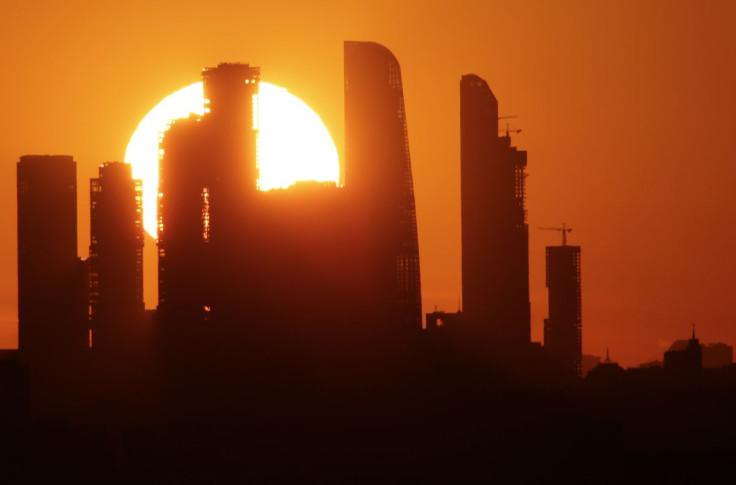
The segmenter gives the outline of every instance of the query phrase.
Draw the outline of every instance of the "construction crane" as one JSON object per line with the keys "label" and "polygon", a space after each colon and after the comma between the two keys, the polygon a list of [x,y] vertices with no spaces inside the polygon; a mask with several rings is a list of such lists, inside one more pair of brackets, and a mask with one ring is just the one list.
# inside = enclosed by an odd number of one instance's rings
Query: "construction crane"
{"label": "construction crane", "polygon": [[[509,124],[507,121],[505,131],[506,137],[509,137],[511,132],[518,134],[523,130],[519,129],[511,130],[510,131]],[[517,115],[507,115],[503,116],[500,116],[497,118],[499,121],[505,119],[513,119],[517,118]],[[503,132],[504,130],[499,128],[499,132]]]}
{"label": "construction crane", "polygon": [[562,233],[562,246],[566,246],[567,242],[567,233],[571,232],[573,228],[568,228],[564,222],[563,221],[562,227],[540,227],[537,229],[544,230],[551,230],[558,231]]}
{"label": "construction crane", "polygon": [[[509,127],[509,123],[506,123],[505,133],[506,137],[509,137],[512,132],[517,134],[521,132],[523,130],[519,129],[515,129],[511,130]],[[503,129],[499,129],[499,132],[503,132],[505,130]]]}

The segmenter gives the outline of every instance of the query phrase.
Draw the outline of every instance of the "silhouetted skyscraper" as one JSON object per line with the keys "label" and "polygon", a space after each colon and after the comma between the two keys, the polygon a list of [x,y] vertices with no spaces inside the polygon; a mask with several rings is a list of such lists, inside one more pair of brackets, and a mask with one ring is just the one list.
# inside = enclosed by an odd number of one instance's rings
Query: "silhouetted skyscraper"
{"label": "silhouetted skyscraper", "polygon": [[96,352],[107,353],[131,343],[133,327],[139,323],[144,308],[143,297],[143,238],[141,181],[132,179],[131,165],[119,162],[108,162],[99,167],[99,177],[90,180],[90,298],[92,345]]}
{"label": "silhouetted skyscraper", "polygon": [[244,64],[223,64],[204,71],[205,114],[174,122],[161,142],[159,230],[159,310],[165,329],[175,329],[164,341],[180,341],[179,349],[196,345],[235,363],[228,370],[269,368],[292,376],[297,368],[320,367],[322,372],[342,372],[334,366],[335,358],[357,362],[386,362],[385,355],[401,356],[402,336],[421,329],[421,302],[415,210],[399,67],[394,57],[384,48],[372,43],[346,43],[346,186],[303,181],[285,189],[258,191],[257,115],[258,69]]}
{"label": "silhouetted skyscraper", "polygon": [[411,329],[421,329],[421,297],[418,242],[415,205],[400,66],[393,53],[378,43],[346,41],[344,45],[345,119],[346,127],[345,150],[346,156],[345,185],[355,198],[355,215],[364,223],[362,228],[372,245],[369,270],[372,281],[371,294],[375,295],[374,301],[379,309],[379,317],[392,323],[398,317],[404,327]]}
{"label": "silhouetted skyscraper", "polygon": [[461,184],[463,312],[468,323],[488,331],[495,343],[515,347],[530,343],[530,313],[528,267],[528,229],[525,206],[525,170],[528,154],[511,146],[509,133],[499,137],[498,122],[498,102],[485,81],[473,74],[463,76],[460,83],[461,101]]}
{"label": "silhouetted skyscraper", "polygon": [[18,291],[19,347],[22,357],[33,369],[40,366],[52,369],[61,361],[68,363],[70,359],[78,358],[88,347],[88,321],[86,284],[86,264],[77,258],[76,165],[71,156],[27,155],[21,157],[17,165],[18,229]]}
{"label": "silhouetted skyscraper", "polygon": [[246,248],[240,245],[244,240],[243,234],[256,225],[246,215],[246,208],[254,210],[252,200],[257,191],[257,154],[256,150],[257,124],[253,98],[258,92],[259,69],[245,64],[223,64],[203,70],[205,116],[176,121],[165,134],[162,143],[163,155],[160,167],[159,237],[159,307],[169,320],[200,321],[209,317],[209,311],[226,311],[224,307],[243,300],[242,288],[236,283],[241,279],[244,268],[235,261]]}
{"label": "silhouetted skyscraper", "polygon": [[566,369],[578,377],[582,377],[582,344],[581,293],[581,251],[579,246],[571,246],[564,245],[546,247],[546,283],[549,293],[549,318],[544,321],[544,344],[553,358]]}

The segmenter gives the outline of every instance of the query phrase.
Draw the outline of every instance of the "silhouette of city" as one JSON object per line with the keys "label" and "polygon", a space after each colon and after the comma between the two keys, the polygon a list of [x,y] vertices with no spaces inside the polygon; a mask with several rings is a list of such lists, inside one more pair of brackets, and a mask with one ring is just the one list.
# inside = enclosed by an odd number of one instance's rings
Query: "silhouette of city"
{"label": "silhouette of city", "polygon": [[418,230],[401,68],[393,53],[377,42],[344,42],[345,152],[343,183],[299,182],[286,189],[259,191],[257,124],[253,99],[259,88],[259,67],[227,62],[202,70],[206,113],[173,121],[160,140],[157,249],[159,298],[156,310],[143,309],[143,212],[141,184],[127,163],[105,162],[90,183],[90,259],[77,256],[77,164],[70,155],[22,155],[17,164],[19,350],[0,353],[0,423],[5,431],[0,450],[7,460],[0,474],[12,482],[66,476],[96,480],[205,481],[481,481],[545,482],[564,477],[580,481],[685,481],[733,474],[727,467],[734,450],[736,375],[732,347],[722,343],[700,344],[694,325],[689,339],[675,342],[659,360],[626,370],[611,359],[617,349],[607,349],[605,358],[583,354],[581,246],[567,245],[569,226],[543,228],[561,233],[562,243],[546,247],[546,283],[550,302],[543,343],[531,341],[529,242],[526,202],[527,152],[515,148],[497,100],[485,79],[471,73],[460,77],[462,296],[457,312],[435,311],[422,316]]}

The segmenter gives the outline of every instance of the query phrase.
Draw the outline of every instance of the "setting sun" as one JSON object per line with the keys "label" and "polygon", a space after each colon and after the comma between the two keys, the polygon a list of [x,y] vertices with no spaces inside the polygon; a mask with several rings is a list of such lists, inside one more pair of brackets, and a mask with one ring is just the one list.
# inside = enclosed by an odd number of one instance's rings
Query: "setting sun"
{"label": "setting sun", "polygon": [[[260,81],[257,107],[258,111],[258,164],[260,176],[258,186],[261,191],[287,187],[301,180],[333,181],[339,183],[339,165],[337,151],[330,134],[318,115],[306,104],[283,88]],[[134,177],[143,180],[144,227],[148,233],[155,237],[157,211],[159,140],[171,121],[194,113],[200,116],[204,114],[203,85],[198,82],[177,91],[159,102],[143,119],[132,136],[126,149],[125,162],[132,165]]]}

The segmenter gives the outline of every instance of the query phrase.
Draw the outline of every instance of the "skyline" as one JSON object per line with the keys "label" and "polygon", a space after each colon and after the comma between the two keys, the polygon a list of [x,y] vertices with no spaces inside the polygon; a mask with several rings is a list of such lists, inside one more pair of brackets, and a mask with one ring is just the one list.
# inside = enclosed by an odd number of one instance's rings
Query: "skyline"
{"label": "skyline", "polygon": [[[490,42],[481,54],[472,49],[450,57],[448,44],[438,70],[436,46],[449,38],[441,36],[428,45],[400,39],[395,32],[372,35],[368,27],[348,35],[334,30],[305,42],[298,34],[276,47],[267,37],[247,43],[225,39],[212,49],[201,47],[191,56],[186,47],[145,76],[134,69],[153,59],[121,59],[128,68],[130,92],[121,92],[123,83],[103,81],[105,70],[116,63],[112,59],[87,68],[90,80],[63,94],[57,90],[79,81],[71,65],[57,85],[42,83],[33,72],[43,54],[27,46],[18,49],[37,53],[27,57],[23,69],[11,62],[14,78],[2,80],[4,92],[21,92],[9,100],[11,125],[3,124],[8,141],[2,147],[4,181],[2,221],[14,228],[14,162],[25,153],[69,153],[78,161],[80,255],[87,255],[89,199],[84,187],[103,161],[121,159],[135,124],[161,97],[192,81],[192,71],[221,60],[250,61],[274,76],[263,79],[283,85],[313,108],[329,128],[344,164],[344,128],[342,124],[342,38],[374,39],[390,48],[401,59],[417,202],[424,313],[435,306],[454,312],[460,292],[459,213],[459,78],[472,72],[486,79],[498,98],[502,115],[516,114],[512,127],[524,129],[512,143],[529,154],[528,196],[533,340],[540,341],[547,305],[544,277],[544,247],[558,244],[557,236],[535,229],[565,221],[575,228],[569,243],[583,246],[583,351],[601,356],[609,345],[612,358],[628,366],[654,359],[669,347],[664,343],[687,335],[694,321],[701,341],[734,343],[736,336],[728,300],[735,288],[730,275],[736,267],[733,252],[734,230],[727,225],[736,211],[728,190],[736,178],[727,134],[736,124],[736,97],[726,87],[734,85],[734,42],[720,38],[734,18],[735,7],[718,2],[720,12],[691,8],[698,15],[683,39],[674,39],[688,13],[686,7],[670,7],[664,12],[643,8],[624,25],[633,36],[622,38],[623,52],[617,54],[612,46],[599,51],[605,30],[598,32],[595,26],[612,27],[628,7],[601,7],[611,11],[585,26],[556,27],[554,34],[542,28],[529,40],[529,30],[511,31],[523,23],[515,6],[499,6],[507,47],[503,50]],[[0,347],[7,347],[17,324],[15,242],[12,236],[3,238],[0,313]],[[586,68],[553,71],[545,63],[545,38],[556,35],[570,51],[557,53],[562,66],[571,67],[577,54],[590,61]],[[646,44],[644,26],[685,48],[681,65],[674,48],[653,59],[666,42]],[[624,67],[636,75],[615,77],[621,84],[593,86],[595,81]],[[540,26],[544,6],[530,14],[530,29]],[[90,29],[82,29],[60,43],[89,38]],[[672,24],[662,26],[647,22],[661,13]],[[589,45],[565,44],[585,32]],[[570,111],[554,117],[555,107],[565,102]],[[597,51],[613,65],[603,66],[594,58]],[[482,35],[471,27],[462,40]],[[54,124],[72,113],[77,115],[62,125]],[[626,104],[616,94],[634,94]],[[394,18],[406,20],[402,6]],[[97,91],[84,91],[98,82]],[[683,262],[681,254],[695,255]],[[102,46],[118,45],[107,39]],[[708,14],[715,23],[705,25]],[[147,289],[147,306],[153,306]],[[662,221],[652,230],[652,220]]]}

